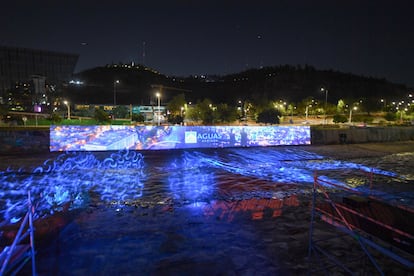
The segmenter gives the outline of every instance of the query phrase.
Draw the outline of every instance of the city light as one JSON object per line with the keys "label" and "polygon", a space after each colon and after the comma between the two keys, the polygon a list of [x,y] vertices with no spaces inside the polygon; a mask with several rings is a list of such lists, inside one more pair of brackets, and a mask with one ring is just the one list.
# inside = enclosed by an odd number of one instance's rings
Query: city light
{"label": "city light", "polygon": [[85,83],[82,81],[76,80],[72,80],[68,82],[71,84],[80,85],[82,85]]}
{"label": "city light", "polygon": [[308,105],[306,106],[305,115],[305,121],[307,124],[308,119],[309,107],[312,107],[312,105]]}
{"label": "city light", "polygon": [[350,108],[349,119],[349,124],[353,123],[352,122],[352,111],[355,110],[356,112],[357,108],[355,105],[353,108]]}
{"label": "city light", "polygon": [[160,118],[161,114],[160,109],[160,97],[161,97],[160,93],[157,92],[156,94],[158,105],[158,127],[160,124]]}
{"label": "city light", "polygon": [[67,119],[70,120],[71,119],[70,108],[70,103],[69,102],[65,100],[64,103],[67,107]]}
{"label": "city light", "polygon": [[118,83],[119,85],[120,81],[119,80],[115,80],[114,83],[113,91],[114,93],[114,106],[116,106],[116,87]]}

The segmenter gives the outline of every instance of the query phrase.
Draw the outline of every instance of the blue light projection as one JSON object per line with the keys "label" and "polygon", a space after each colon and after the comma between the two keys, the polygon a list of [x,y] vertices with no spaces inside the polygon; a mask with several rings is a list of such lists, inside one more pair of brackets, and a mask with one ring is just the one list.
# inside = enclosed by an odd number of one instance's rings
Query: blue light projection
{"label": "blue light projection", "polygon": [[308,145],[311,143],[309,126],[194,126],[129,126],[106,125],[102,126],[50,126],[50,151],[109,151],[125,149],[140,150],[179,149],[196,148],[216,148],[239,147],[255,147],[289,145]]}
{"label": "blue light projection", "polygon": [[[294,184],[306,184],[313,183],[314,179],[314,172],[319,171],[323,172],[330,171],[364,171],[368,173],[390,177],[399,177],[396,173],[366,166],[357,163],[327,159],[319,155],[295,148],[287,148],[272,150],[259,148],[251,149],[229,149],[219,152],[213,156],[202,152],[193,152],[185,156],[189,164],[200,164],[205,167],[223,170],[231,173],[271,181],[275,183]],[[338,180],[334,178],[340,175],[337,173],[333,175],[322,175],[321,178],[328,182],[362,191],[367,188],[362,186],[352,187],[344,179]],[[386,194],[376,193],[377,196],[384,196]],[[263,192],[263,196],[272,197],[272,195],[266,195]]]}
{"label": "blue light projection", "polygon": [[[206,152],[200,151],[185,152],[178,158],[166,165],[163,170],[168,177],[169,188],[175,200],[183,200],[191,207],[202,207],[209,204],[210,200],[220,199],[225,201],[246,200],[253,198],[283,198],[288,195],[283,191],[260,189],[251,190],[247,191],[243,189],[239,191],[229,193],[218,191],[219,181],[235,175],[243,176],[268,181],[275,184],[294,184],[295,188],[290,190],[300,193],[310,189],[300,189],[298,185],[308,185],[314,182],[314,172],[319,170],[323,173],[335,171],[335,173],[322,175],[323,179],[344,187],[362,191],[368,186],[352,186],[350,182],[359,177],[356,181],[360,182],[367,179],[366,175],[349,178],[357,171],[362,171],[388,177],[399,177],[396,173],[369,167],[361,164],[350,162],[327,159],[319,155],[293,147],[266,149],[262,148],[246,149],[242,148],[210,151]],[[370,194],[383,197],[388,196],[384,193],[374,192],[370,190]],[[344,172],[348,177],[343,177],[339,180],[335,178],[341,174],[337,172]],[[243,186],[244,182],[238,182],[237,185]],[[262,185],[260,181],[256,181],[258,186]]]}
{"label": "blue light projection", "polygon": [[168,181],[170,190],[173,194],[173,198],[178,202],[185,203],[199,204],[201,202],[208,202],[212,197],[215,184],[215,172],[207,167],[206,167],[203,159],[193,159],[189,153],[184,153],[180,159],[176,159],[164,168],[174,173],[168,174]]}
{"label": "blue light projection", "polygon": [[[298,147],[258,148],[238,148],[175,151],[171,152],[145,152],[147,158],[145,162],[143,152],[124,150],[117,152],[66,152],[46,161],[32,171],[26,171],[22,168],[15,170],[10,168],[0,174],[0,215],[5,221],[16,222],[26,212],[26,196],[28,190],[38,201],[37,214],[42,217],[67,209],[72,210],[83,207],[93,200],[118,206],[129,204],[137,206],[172,205],[201,207],[218,200],[223,202],[256,198],[281,199],[289,195],[276,189],[268,189],[269,185],[282,184],[294,184],[295,192],[310,191],[302,187],[310,187],[314,180],[314,171],[330,172],[328,171],[362,170],[389,177],[400,177],[396,173],[369,167],[356,163],[329,159]],[[326,181],[342,185],[349,186],[345,178],[337,180],[334,174],[322,174]],[[244,189],[243,176],[259,180],[249,184],[254,190]],[[226,186],[222,183],[231,178],[234,186],[241,186],[230,192],[226,191]],[[267,189],[259,187],[265,183]]]}
{"label": "blue light projection", "polygon": [[26,197],[27,191],[31,191],[33,198],[38,199],[37,214],[42,216],[66,209],[76,209],[87,203],[93,196],[97,196],[101,201],[112,202],[132,201],[142,196],[145,176],[143,169],[144,165],[143,156],[139,153],[132,151],[120,151],[106,156],[101,160],[91,153],[86,152],[61,154],[57,158],[47,160],[40,166],[36,168],[31,172],[26,172],[22,169],[15,171],[8,169],[4,172],[0,172],[0,191],[3,199],[0,203],[0,215],[7,221],[16,221],[26,212]]}

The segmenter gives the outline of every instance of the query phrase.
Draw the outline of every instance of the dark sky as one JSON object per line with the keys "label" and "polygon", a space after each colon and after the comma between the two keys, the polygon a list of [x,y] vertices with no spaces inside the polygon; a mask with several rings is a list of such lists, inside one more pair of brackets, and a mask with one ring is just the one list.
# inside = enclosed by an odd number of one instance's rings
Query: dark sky
{"label": "dark sky", "polygon": [[258,0],[250,1],[215,0],[193,1],[176,0],[162,1],[125,1],[51,0],[23,1],[15,0],[0,4],[0,44],[5,45],[67,52],[81,54],[76,71],[115,62],[130,62],[143,63],[143,43],[145,42],[145,64],[165,74],[183,76],[199,74],[221,74],[238,72],[247,68],[285,64],[308,64],[320,69],[330,69],[362,75],[382,78],[414,87],[414,5],[414,1],[383,0],[373,1],[361,0],[336,1],[305,0],[267,1]]}

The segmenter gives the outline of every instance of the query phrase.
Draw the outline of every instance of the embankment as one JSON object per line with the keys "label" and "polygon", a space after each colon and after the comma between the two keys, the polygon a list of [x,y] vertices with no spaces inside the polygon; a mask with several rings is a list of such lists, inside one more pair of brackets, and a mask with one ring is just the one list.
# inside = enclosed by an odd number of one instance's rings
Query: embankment
{"label": "embankment", "polygon": [[[414,126],[408,126],[406,127],[369,127],[331,128],[311,127],[311,140],[313,145],[344,144],[393,142],[400,141],[414,141]],[[49,128],[23,128],[15,127],[13,128],[0,128],[0,154],[40,153],[49,152]]]}
{"label": "embankment", "polygon": [[393,126],[391,127],[360,127],[338,128],[318,128],[320,127],[311,128],[311,140],[313,145],[340,144],[369,143],[387,142],[404,141],[414,140],[414,126],[399,127]]}

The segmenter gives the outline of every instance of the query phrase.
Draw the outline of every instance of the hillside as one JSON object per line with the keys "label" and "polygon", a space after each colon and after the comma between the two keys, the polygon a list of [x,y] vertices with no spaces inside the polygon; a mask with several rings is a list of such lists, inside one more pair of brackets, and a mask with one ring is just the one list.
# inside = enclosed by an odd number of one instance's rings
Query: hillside
{"label": "hillside", "polygon": [[[140,65],[133,66],[129,65],[106,65],[81,72],[74,77],[83,82],[83,85],[70,85],[65,92],[72,101],[78,103],[112,104],[115,91],[118,104],[149,104],[154,102],[155,89],[152,85],[163,85],[162,99],[165,103],[176,94],[183,93],[180,89],[191,90],[191,92],[185,92],[186,100],[195,102],[207,97],[216,103],[224,102],[230,104],[234,104],[239,100],[277,100],[282,99],[289,102],[298,102],[309,96],[321,100],[325,98],[325,93],[320,91],[322,87],[329,90],[328,102],[336,104],[339,99],[344,99],[377,101],[381,98],[392,100],[402,96],[407,93],[407,86],[391,83],[385,80],[329,70],[318,70],[310,66],[297,66],[285,65],[253,69],[234,74],[222,76],[197,76],[181,77],[167,76],[147,67]],[[114,84],[114,80],[119,80],[119,84]]]}

